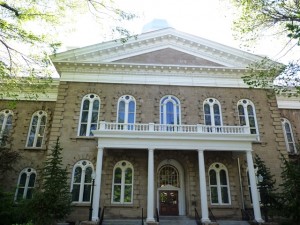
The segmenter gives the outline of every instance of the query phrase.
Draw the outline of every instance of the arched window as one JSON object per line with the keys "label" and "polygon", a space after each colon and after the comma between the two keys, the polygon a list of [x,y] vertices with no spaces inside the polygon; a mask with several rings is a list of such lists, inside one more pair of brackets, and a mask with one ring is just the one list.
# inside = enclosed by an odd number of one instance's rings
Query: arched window
{"label": "arched window", "polygon": [[127,204],[131,204],[133,201],[133,180],[134,174],[133,167],[131,163],[127,161],[119,161],[115,166],[113,171],[112,194],[112,203]]}
{"label": "arched window", "polygon": [[100,97],[94,94],[89,94],[85,96],[84,96],[82,100],[81,109],[80,119],[78,135],[81,136],[93,136],[92,130],[94,130],[98,129],[98,125],[100,106]]}
{"label": "arched window", "polygon": [[73,168],[72,181],[71,187],[72,197],[72,201],[75,202],[90,202],[91,200],[92,177],[92,175],[94,171],[93,166],[91,162],[87,160],[81,160],[76,163]]}
{"label": "arched window", "polygon": [[229,184],[228,179],[227,169],[226,168],[223,164],[219,163],[215,163],[210,166],[209,171],[209,178],[210,192],[211,204],[218,205],[230,204]]}
{"label": "arched window", "polygon": [[158,173],[159,174],[158,179],[158,187],[163,187],[169,185],[170,185],[174,187],[178,187],[179,189],[180,185],[179,173],[178,170],[173,166],[168,164],[161,167]]}
{"label": "arched window", "polygon": [[163,124],[169,124],[176,125],[181,124],[181,116],[180,101],[174,96],[169,95],[164,97],[163,97],[160,102],[160,123]]}
{"label": "arched window", "polygon": [[42,147],[44,136],[46,125],[47,117],[47,113],[44,111],[41,110],[36,112],[32,115],[32,117],[28,134],[27,140],[26,147]]}
{"label": "arched window", "polygon": [[205,100],[203,104],[204,110],[205,121],[205,125],[219,126],[222,125],[221,107],[219,102],[217,99],[211,98],[209,98]]}
{"label": "arched window", "polygon": [[30,199],[32,196],[32,192],[35,184],[36,176],[36,170],[32,168],[26,168],[22,170],[19,175],[17,187],[16,191],[15,198],[16,201],[22,199]]}
{"label": "arched window", "polygon": [[286,145],[287,151],[292,154],[298,153],[297,152],[296,147],[294,139],[293,131],[292,130],[291,124],[288,119],[282,118],[281,120],[284,134]]}
{"label": "arched window", "polygon": [[253,134],[258,134],[258,130],[257,126],[256,115],[254,105],[250,100],[245,99],[241,99],[238,103],[238,109],[240,124],[242,126],[249,126],[250,128],[250,133]]}
{"label": "arched window", "polygon": [[3,137],[3,135],[8,135],[10,131],[12,128],[12,124],[13,112],[11,110],[5,109],[7,110],[2,110],[0,113],[0,137]]}
{"label": "arched window", "polygon": [[[133,96],[127,95],[123,95],[125,96],[121,96],[118,101],[118,117],[117,119],[118,123],[133,124],[135,123],[135,116],[136,106],[136,102]],[[130,129],[133,127],[128,125],[128,129]]]}

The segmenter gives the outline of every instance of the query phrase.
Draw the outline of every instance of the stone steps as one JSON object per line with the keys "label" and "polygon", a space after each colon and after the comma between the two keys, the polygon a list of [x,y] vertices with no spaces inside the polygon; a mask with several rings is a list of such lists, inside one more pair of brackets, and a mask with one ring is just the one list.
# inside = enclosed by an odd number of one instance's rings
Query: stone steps
{"label": "stone steps", "polygon": [[217,220],[217,223],[220,225],[248,225],[250,224],[246,221],[241,221],[225,220]]}
{"label": "stone steps", "polygon": [[[140,218],[140,220],[136,219],[104,219],[102,225],[142,225],[142,222]],[[146,223],[143,224],[146,225]]]}
{"label": "stone steps", "polygon": [[161,216],[160,219],[159,224],[162,225],[196,225],[196,224],[195,220],[185,216]]}

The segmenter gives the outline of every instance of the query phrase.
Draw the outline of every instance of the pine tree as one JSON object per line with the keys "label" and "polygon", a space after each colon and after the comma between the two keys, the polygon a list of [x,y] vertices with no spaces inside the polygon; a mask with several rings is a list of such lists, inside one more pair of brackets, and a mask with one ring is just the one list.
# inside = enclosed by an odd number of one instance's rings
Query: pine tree
{"label": "pine tree", "polygon": [[256,174],[262,176],[263,179],[258,183],[258,187],[260,194],[260,199],[261,199],[260,203],[262,206],[263,213],[265,218],[264,218],[267,223],[269,219],[269,210],[272,209],[275,202],[276,197],[275,196],[275,188],[274,186],[276,182],[273,178],[275,176],[271,174],[270,169],[266,166],[264,161],[256,154],[255,157],[255,163],[258,169]]}
{"label": "pine tree", "polygon": [[50,225],[56,222],[65,218],[71,211],[71,194],[69,190],[69,186],[67,182],[68,177],[67,168],[63,168],[62,162],[62,158],[61,153],[62,149],[60,146],[59,138],[58,138],[55,145],[46,160],[42,172],[42,176],[41,185],[38,190],[34,195],[32,200],[30,204],[30,210],[32,214],[33,212],[32,218],[35,224],[36,225]]}

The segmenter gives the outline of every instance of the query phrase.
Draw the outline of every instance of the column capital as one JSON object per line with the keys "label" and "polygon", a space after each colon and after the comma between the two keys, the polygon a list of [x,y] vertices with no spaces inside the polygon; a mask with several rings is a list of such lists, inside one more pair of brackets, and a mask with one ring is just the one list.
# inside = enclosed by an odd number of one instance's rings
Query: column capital
{"label": "column capital", "polygon": [[148,151],[154,151],[156,149],[151,147],[150,147],[149,146]]}
{"label": "column capital", "polygon": [[197,151],[200,152],[204,152],[206,150],[203,148],[198,148]]}
{"label": "column capital", "polygon": [[97,149],[103,151],[104,149],[105,148],[101,146],[97,146]]}

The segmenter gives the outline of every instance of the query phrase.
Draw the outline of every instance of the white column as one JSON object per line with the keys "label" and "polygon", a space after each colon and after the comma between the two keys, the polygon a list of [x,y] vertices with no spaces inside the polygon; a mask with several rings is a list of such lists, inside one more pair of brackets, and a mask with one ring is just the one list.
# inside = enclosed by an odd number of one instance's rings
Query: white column
{"label": "white column", "polygon": [[103,147],[99,147],[98,145],[98,150],[96,166],[96,173],[94,191],[93,202],[92,221],[97,221],[99,220],[98,213],[99,205],[100,201],[101,185],[102,168],[103,156]]}
{"label": "white column", "polygon": [[154,215],[154,149],[149,149],[148,152],[148,182],[147,201],[147,217],[146,221],[149,222],[155,222]]}
{"label": "white column", "polygon": [[257,186],[256,181],[254,167],[252,155],[251,151],[247,151],[246,153],[247,159],[248,169],[250,182],[252,198],[253,207],[255,220],[259,223],[265,222],[264,221],[261,217],[260,205],[259,202]]}
{"label": "white column", "polygon": [[202,220],[201,218],[202,223],[206,223],[211,221],[210,220],[208,214],[207,194],[206,183],[205,167],[204,156],[204,150],[200,149],[198,151],[198,155],[199,173],[200,193],[201,195],[201,204]]}

